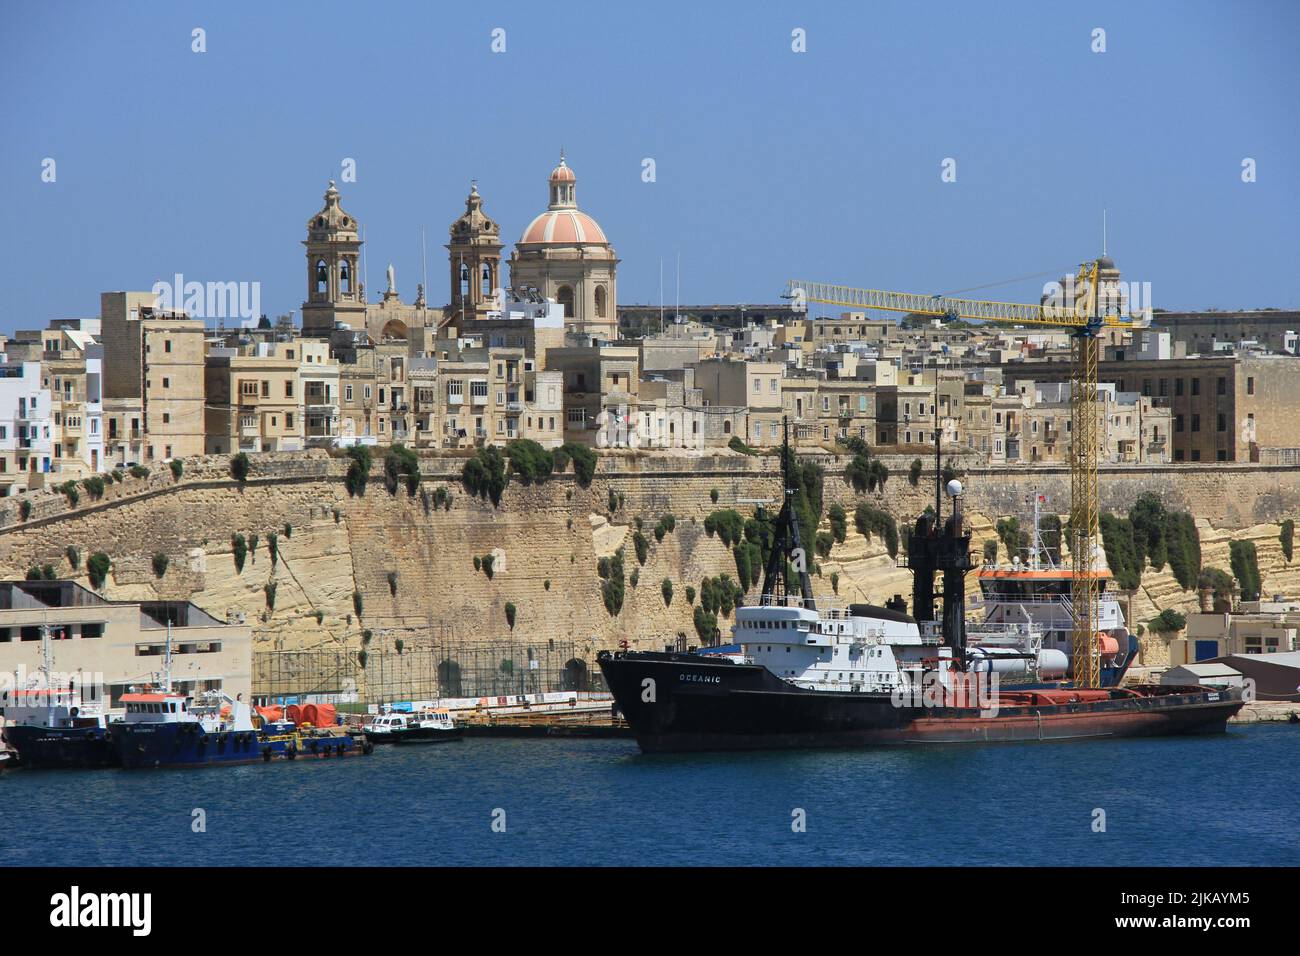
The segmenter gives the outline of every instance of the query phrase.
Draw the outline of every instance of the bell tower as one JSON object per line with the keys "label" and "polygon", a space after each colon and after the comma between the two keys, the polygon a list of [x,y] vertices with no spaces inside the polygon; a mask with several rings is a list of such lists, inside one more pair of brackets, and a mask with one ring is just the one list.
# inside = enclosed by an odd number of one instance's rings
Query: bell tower
{"label": "bell tower", "polygon": [[494,292],[501,287],[500,264],[502,245],[500,241],[499,225],[484,214],[482,198],[478,192],[476,183],[472,183],[464,214],[450,226],[450,240],[448,244],[451,296],[446,323],[460,329],[466,323],[485,318],[487,312],[495,306]]}
{"label": "bell tower", "polygon": [[303,335],[329,337],[339,321],[351,329],[366,330],[366,311],[364,289],[358,269],[360,248],[359,223],[341,208],[339,192],[331,179],[324,195],[325,205],[307,224],[308,236],[305,241],[307,266],[307,295],[302,307]]}

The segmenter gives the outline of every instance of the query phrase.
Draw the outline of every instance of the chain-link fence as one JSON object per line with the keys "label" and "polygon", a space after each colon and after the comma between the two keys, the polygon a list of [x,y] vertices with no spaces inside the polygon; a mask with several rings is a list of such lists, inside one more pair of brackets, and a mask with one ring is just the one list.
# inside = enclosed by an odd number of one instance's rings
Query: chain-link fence
{"label": "chain-link fence", "polygon": [[262,700],[311,695],[356,694],[359,702],[376,703],[458,697],[481,697],[571,691],[603,691],[605,687],[598,667],[577,654],[572,641],[518,642],[473,642],[436,638],[430,641],[405,643],[400,651],[394,648],[328,649],[261,651],[254,653],[253,696]]}

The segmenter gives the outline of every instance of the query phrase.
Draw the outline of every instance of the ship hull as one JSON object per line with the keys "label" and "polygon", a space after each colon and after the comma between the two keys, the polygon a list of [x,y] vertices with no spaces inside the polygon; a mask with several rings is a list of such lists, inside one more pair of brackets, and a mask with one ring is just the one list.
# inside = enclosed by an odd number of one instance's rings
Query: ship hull
{"label": "ship hull", "polygon": [[128,725],[114,729],[114,743],[120,765],[129,769],[164,767],[190,767],[249,764],[282,759],[329,759],[366,753],[372,749],[349,736],[303,737],[292,735],[265,736],[254,731],[208,732],[195,724],[162,723],[154,724]]}
{"label": "ship hull", "polygon": [[118,758],[111,740],[111,732],[101,727],[54,728],[30,725],[17,725],[4,728],[4,737],[18,755],[18,762],[26,768],[57,769],[71,768],[76,769],[118,766]]}
{"label": "ship hull", "polygon": [[[1243,705],[1238,692],[1180,688],[1178,694],[1161,687],[1104,700],[1070,702],[1070,695],[1007,695],[995,708],[900,706],[891,695],[808,690],[790,685],[761,666],[709,661],[689,654],[635,653],[603,656],[599,661],[606,681],[644,753],[722,751],[1044,741],[1222,732],[1228,719]],[[1053,703],[1028,703],[1039,698]]]}

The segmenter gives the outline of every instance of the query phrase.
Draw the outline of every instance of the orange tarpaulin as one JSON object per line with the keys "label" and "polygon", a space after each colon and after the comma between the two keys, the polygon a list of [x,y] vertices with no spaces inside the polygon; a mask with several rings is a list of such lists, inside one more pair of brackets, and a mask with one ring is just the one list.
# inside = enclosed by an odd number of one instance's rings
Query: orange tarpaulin
{"label": "orange tarpaulin", "polygon": [[316,727],[322,727],[333,726],[336,722],[336,708],[330,704],[307,704],[302,709],[302,720]]}
{"label": "orange tarpaulin", "polygon": [[283,719],[284,715],[284,708],[277,705],[266,707],[256,707],[257,712],[268,722],[277,722]]}
{"label": "orange tarpaulin", "polygon": [[286,713],[288,719],[297,725],[304,721],[303,712],[303,708],[296,704],[288,706]]}

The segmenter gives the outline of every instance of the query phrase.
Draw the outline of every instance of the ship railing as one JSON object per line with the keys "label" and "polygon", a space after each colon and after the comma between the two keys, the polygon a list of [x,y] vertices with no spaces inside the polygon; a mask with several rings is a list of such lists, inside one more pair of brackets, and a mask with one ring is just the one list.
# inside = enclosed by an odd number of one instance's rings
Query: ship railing
{"label": "ship railing", "polygon": [[826,617],[835,617],[842,618],[849,617],[842,601],[836,597],[818,596],[811,598],[788,596],[783,598],[768,594],[760,595],[757,606],[766,607],[787,607],[814,610]]}
{"label": "ship railing", "polygon": [[[1072,612],[1072,603],[1069,594],[1059,594],[1055,595],[1029,595],[1023,596],[995,595],[972,598],[967,602],[968,608],[975,609],[985,608],[992,605],[1058,605]],[[1100,596],[1101,602],[1118,604],[1118,600],[1110,592],[1102,592]]]}

